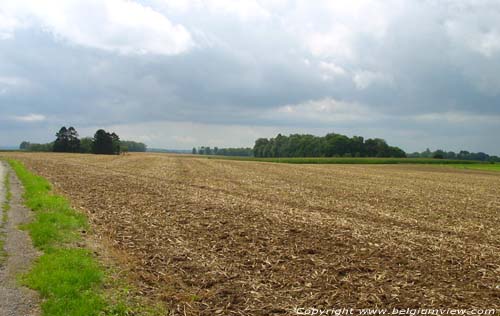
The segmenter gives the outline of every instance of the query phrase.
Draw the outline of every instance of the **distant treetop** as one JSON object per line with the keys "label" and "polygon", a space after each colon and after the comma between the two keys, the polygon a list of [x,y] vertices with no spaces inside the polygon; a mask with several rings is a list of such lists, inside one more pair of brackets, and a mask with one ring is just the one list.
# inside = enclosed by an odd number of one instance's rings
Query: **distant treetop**
{"label": "distant treetop", "polygon": [[24,141],[20,144],[20,149],[23,150],[37,152],[53,152],[80,153],[109,154],[119,154],[122,152],[145,152],[147,148],[145,144],[139,142],[129,141],[121,141],[118,135],[114,132],[110,133],[100,128],[95,134],[93,138],[87,137],[80,139],[78,133],[74,127],[67,128],[64,126],[55,134],[56,138],[54,142],[43,144],[37,144]]}
{"label": "distant treetop", "polygon": [[365,138],[358,136],[354,136],[350,138],[342,134],[330,133],[322,137],[305,134],[294,134],[287,136],[279,134],[274,138],[263,138],[257,139],[253,150],[255,157],[398,157],[396,158],[406,157],[406,153],[400,148],[388,145],[385,140],[379,138],[363,140]]}

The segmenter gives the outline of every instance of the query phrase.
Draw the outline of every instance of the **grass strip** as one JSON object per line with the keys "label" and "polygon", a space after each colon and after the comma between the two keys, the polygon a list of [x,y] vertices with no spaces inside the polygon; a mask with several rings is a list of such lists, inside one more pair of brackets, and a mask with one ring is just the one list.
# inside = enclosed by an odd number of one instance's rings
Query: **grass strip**
{"label": "grass strip", "polygon": [[450,167],[458,168],[463,169],[486,170],[484,171],[500,171],[500,163],[497,163],[493,164],[462,164],[450,165]]}
{"label": "grass strip", "polygon": [[0,264],[6,261],[7,255],[5,248],[5,228],[8,218],[8,212],[10,209],[10,203],[12,195],[11,194],[10,179],[10,175],[7,171],[3,180],[5,193],[5,198],[1,208],[2,212],[0,220]]}
{"label": "grass strip", "polygon": [[371,158],[337,157],[329,157],[325,158],[321,157],[292,157],[270,158],[242,157],[222,156],[200,156],[210,159],[238,160],[243,161],[271,162],[276,163],[303,164],[442,164],[440,165],[447,164],[458,164],[462,165],[473,164],[477,165],[482,164],[488,165],[490,163],[483,163],[475,161],[456,160],[446,159],[420,158]]}
{"label": "grass strip", "polygon": [[39,292],[43,299],[42,308],[43,315],[52,316],[60,315],[75,316],[79,315],[83,316],[102,315],[107,308],[101,289],[104,277],[103,271],[89,250],[75,246],[75,241],[81,239],[81,231],[87,228],[86,218],[72,209],[68,201],[62,197],[52,193],[50,183],[43,178],[32,174],[19,162],[14,160],[9,160],[10,165],[24,186],[25,190],[24,197],[26,205],[35,211],[34,221],[24,226],[29,232],[36,248],[45,252],[35,263],[32,269],[22,277],[23,284]]}

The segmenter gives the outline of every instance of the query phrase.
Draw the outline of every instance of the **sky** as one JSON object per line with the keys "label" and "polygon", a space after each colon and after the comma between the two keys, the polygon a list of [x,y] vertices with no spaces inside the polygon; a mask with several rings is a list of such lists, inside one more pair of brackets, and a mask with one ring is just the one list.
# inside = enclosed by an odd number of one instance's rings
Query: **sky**
{"label": "sky", "polygon": [[500,2],[485,0],[382,0],[378,1],[344,0],[142,0],[0,0],[0,146],[17,145],[22,141],[49,142],[61,126],[75,126],[82,136],[91,136],[99,127],[117,132],[122,138],[145,142],[149,147],[187,149],[197,146],[239,147],[252,146],[256,138],[295,133],[322,135],[333,132],[370,138],[379,137],[409,152],[431,149],[482,151],[500,155]]}

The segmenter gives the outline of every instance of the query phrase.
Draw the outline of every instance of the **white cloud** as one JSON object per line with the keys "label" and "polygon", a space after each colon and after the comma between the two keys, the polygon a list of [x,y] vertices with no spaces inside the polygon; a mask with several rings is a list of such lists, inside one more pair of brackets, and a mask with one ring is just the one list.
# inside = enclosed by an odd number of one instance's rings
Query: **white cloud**
{"label": "white cloud", "polygon": [[[295,129],[284,129],[280,127],[257,126],[243,125],[224,125],[189,122],[155,121],[157,122],[104,126],[105,129],[116,132],[123,139],[130,139],[146,142],[149,147],[155,148],[188,149],[199,146],[237,147],[246,146],[252,146],[257,138],[264,137],[269,137],[280,132],[292,133],[298,131]],[[79,128],[78,130],[81,136],[94,134],[97,128],[102,128],[103,126],[93,126],[85,128]],[[325,133],[322,130],[319,134]],[[3,135],[0,133],[0,139]]]}
{"label": "white cloud", "polygon": [[313,100],[298,104],[279,107],[268,111],[264,116],[265,119],[287,121],[312,122],[332,123],[337,122],[347,123],[358,122],[369,122],[383,117],[380,114],[361,104],[339,101],[332,98],[326,98],[319,100]]}
{"label": "white cloud", "polygon": [[391,25],[405,4],[397,1],[385,1],[363,0],[341,1],[321,0],[317,1],[297,0],[293,10],[282,14],[284,23],[292,34],[296,34],[305,48],[313,55],[321,58],[334,57],[341,60],[354,61],[366,52],[359,51],[358,44],[360,40],[367,40],[380,41],[384,39]]}
{"label": "white cloud", "polygon": [[251,0],[157,0],[156,2],[161,4],[172,10],[183,12],[186,12],[194,10],[199,11],[205,11],[211,14],[219,14],[236,17],[243,21],[247,21],[264,18],[265,19],[269,18],[271,14],[259,1]]}
{"label": "white cloud", "polygon": [[322,75],[323,79],[327,80],[332,79],[336,77],[345,75],[346,74],[346,70],[340,66],[339,66],[334,63],[321,61],[320,63],[319,61],[319,67],[322,71]]}
{"label": "white cloud", "polygon": [[13,86],[24,84],[28,83],[28,80],[18,77],[0,76],[0,85]]}
{"label": "white cloud", "polygon": [[182,25],[174,24],[165,16],[151,8],[132,1],[124,0],[88,0],[84,1],[78,0],[67,0],[63,1],[51,0],[42,1],[36,0],[17,0],[6,3],[6,7],[11,16],[18,17],[29,21],[34,25],[40,25],[47,31],[53,33],[55,37],[78,45],[127,54],[161,54],[168,55],[181,53],[191,48],[194,44],[190,34]]}
{"label": "white cloud", "polygon": [[34,122],[39,122],[47,120],[45,119],[47,118],[43,115],[39,114],[27,114],[29,115],[19,116],[13,116],[12,119],[19,122],[29,122],[27,123]]}
{"label": "white cloud", "polygon": [[0,76],[0,95],[4,95],[11,92],[11,90],[15,90],[15,88],[21,87],[25,85],[29,84],[29,81],[26,79],[18,77],[6,76]]}
{"label": "white cloud", "polygon": [[175,135],[171,137],[177,145],[178,144],[191,145],[196,143],[197,139],[191,136],[181,135]]}
{"label": "white cloud", "polygon": [[359,90],[363,90],[369,87],[374,84],[393,85],[394,81],[392,76],[390,75],[377,72],[373,72],[364,70],[363,71],[359,71],[354,74],[353,79],[356,86]]}
{"label": "white cloud", "polygon": [[21,22],[17,19],[15,17],[11,16],[4,12],[0,11],[0,40],[4,40],[12,38],[16,29],[22,26]]}
{"label": "white cloud", "polygon": [[350,59],[354,58],[354,53],[351,41],[353,34],[352,30],[344,25],[340,24],[332,27],[332,29],[327,32],[314,32],[307,35],[306,42],[312,54],[318,57],[326,57],[335,56]]}
{"label": "white cloud", "polygon": [[500,52],[500,25],[498,22],[500,19],[500,12],[495,9],[496,5],[480,6],[479,8],[463,10],[447,19],[444,25],[445,30],[455,47],[462,47],[475,52],[487,58],[491,58]]}
{"label": "white cloud", "polygon": [[454,124],[500,124],[500,115],[485,115],[473,113],[456,111],[447,111],[449,112],[437,113],[429,113],[418,115],[412,118],[419,122],[433,122],[440,123],[444,122]]}

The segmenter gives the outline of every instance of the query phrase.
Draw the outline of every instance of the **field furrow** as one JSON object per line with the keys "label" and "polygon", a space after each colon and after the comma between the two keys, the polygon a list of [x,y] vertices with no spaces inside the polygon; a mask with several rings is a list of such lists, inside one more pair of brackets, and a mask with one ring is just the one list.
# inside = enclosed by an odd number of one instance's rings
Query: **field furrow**
{"label": "field furrow", "polygon": [[414,307],[500,308],[500,173],[454,169],[434,166],[392,165],[293,165],[209,159],[161,154],[138,154],[122,156],[103,156],[52,154],[10,154],[36,172],[46,177],[88,215],[94,230],[131,267],[133,278],[145,293],[188,315],[260,315],[287,314],[295,307]]}

